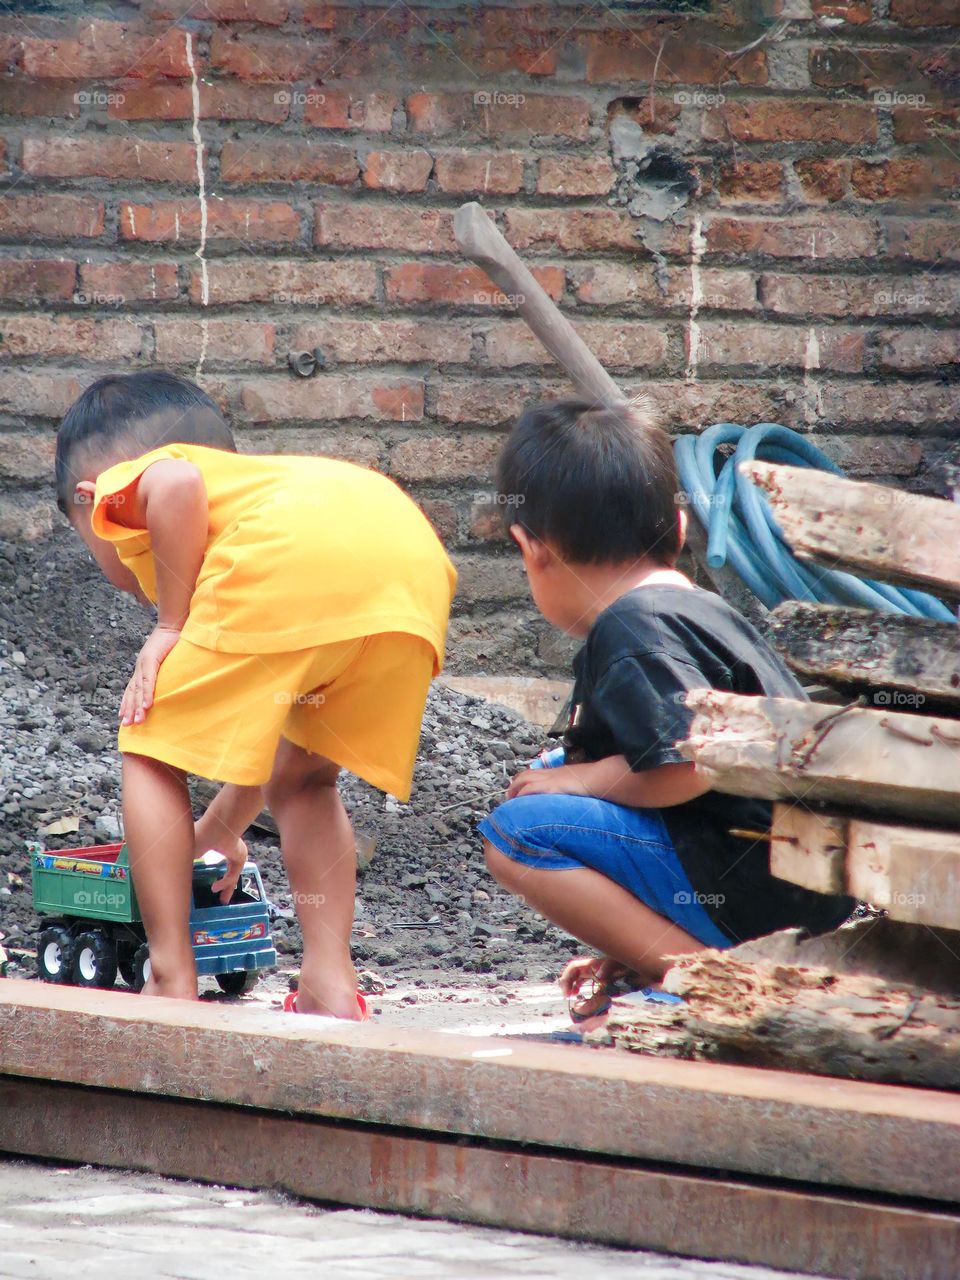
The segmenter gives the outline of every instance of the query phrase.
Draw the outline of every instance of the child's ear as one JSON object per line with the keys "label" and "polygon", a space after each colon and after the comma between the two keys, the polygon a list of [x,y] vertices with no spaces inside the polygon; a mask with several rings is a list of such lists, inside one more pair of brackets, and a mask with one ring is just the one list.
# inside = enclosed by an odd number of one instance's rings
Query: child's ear
{"label": "child's ear", "polygon": [[541,541],[528,532],[521,524],[517,523],[510,526],[509,534],[517,544],[520,550],[526,565],[541,570],[546,567],[551,558],[549,548]]}
{"label": "child's ear", "polygon": [[75,506],[92,506],[94,499],[96,488],[96,482],[85,480],[79,480],[76,485],[72,499]]}
{"label": "child's ear", "polygon": [[678,540],[679,542],[678,551],[683,549],[686,540],[687,526],[688,519],[686,511],[683,507],[678,507]]}

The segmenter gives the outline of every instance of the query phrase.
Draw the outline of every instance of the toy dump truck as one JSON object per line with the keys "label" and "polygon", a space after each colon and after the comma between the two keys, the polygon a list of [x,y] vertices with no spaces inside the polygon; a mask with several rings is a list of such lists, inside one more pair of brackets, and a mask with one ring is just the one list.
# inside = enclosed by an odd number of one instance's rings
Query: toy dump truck
{"label": "toy dump truck", "polygon": [[[39,978],[50,983],[109,988],[114,985],[118,972],[129,987],[139,992],[150,975],[149,950],[130,873],[126,844],[115,844],[49,851],[30,845],[34,907],[42,917],[37,949]],[[190,926],[198,973],[213,976],[226,994],[241,994],[253,988],[261,970],[276,963],[266,896],[257,864],[248,860],[229,904],[223,905],[210,886],[226,872],[227,864],[222,855],[211,853],[194,862]]]}

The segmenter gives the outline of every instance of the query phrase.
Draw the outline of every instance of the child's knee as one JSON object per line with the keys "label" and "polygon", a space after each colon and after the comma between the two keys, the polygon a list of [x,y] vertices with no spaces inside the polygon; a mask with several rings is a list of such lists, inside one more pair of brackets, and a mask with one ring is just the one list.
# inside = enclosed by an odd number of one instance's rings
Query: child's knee
{"label": "child's knee", "polygon": [[313,754],[283,739],[279,747],[272,774],[264,789],[267,804],[272,807],[282,803],[287,799],[305,792],[335,788],[341,767],[325,757]]}

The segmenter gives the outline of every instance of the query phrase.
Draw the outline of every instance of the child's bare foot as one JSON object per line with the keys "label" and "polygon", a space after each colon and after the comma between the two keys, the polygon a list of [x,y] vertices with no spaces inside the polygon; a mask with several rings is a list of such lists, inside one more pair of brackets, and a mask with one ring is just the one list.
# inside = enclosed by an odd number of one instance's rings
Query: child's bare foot
{"label": "child's bare foot", "polygon": [[357,982],[355,970],[351,964],[348,969],[342,969],[336,973],[331,972],[330,966],[316,971],[303,967],[300,973],[296,1004],[297,1012],[305,1014],[316,1014],[348,1020],[361,1020],[361,1010],[357,1000]]}
{"label": "child's bare foot", "polygon": [[162,982],[152,975],[141,990],[141,996],[174,998],[192,1000],[199,999],[196,979],[175,979]]}

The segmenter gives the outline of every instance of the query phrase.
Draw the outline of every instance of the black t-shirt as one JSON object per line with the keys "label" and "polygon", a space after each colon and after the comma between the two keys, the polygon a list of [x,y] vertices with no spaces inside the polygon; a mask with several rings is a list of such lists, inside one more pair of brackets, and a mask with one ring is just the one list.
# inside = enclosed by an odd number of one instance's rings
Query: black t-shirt
{"label": "black t-shirt", "polygon": [[[574,661],[573,713],[564,741],[569,752],[591,761],[622,753],[635,772],[685,761],[675,744],[686,737],[693,714],[683,701],[686,691],[706,687],[743,694],[805,698],[802,688],[752,625],[714,593],[695,587],[651,583],[628,592],[599,615]],[[770,830],[771,803],[710,791],[686,803],[660,810],[690,883],[713,920],[735,943],[790,926],[803,926],[815,933],[837,927],[853,909],[854,899],[813,893],[770,875],[768,840],[731,835],[730,828],[758,832]]]}

